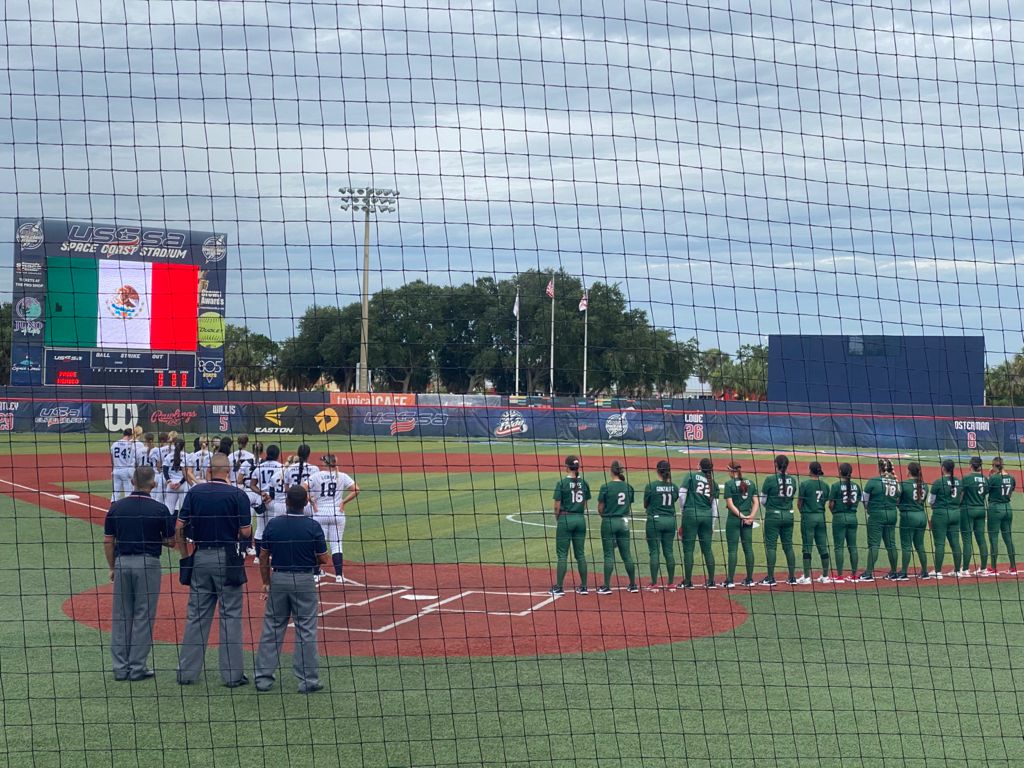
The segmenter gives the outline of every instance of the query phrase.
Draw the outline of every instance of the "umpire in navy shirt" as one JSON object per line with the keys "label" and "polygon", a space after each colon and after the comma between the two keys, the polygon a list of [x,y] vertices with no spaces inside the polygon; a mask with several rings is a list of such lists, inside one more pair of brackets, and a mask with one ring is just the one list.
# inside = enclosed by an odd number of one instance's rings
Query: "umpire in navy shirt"
{"label": "umpire in navy shirt", "polygon": [[299,692],[308,694],[322,689],[318,674],[317,632],[318,602],[315,574],[331,564],[324,533],[319,523],[304,514],[309,495],[302,485],[294,485],[288,489],[286,496],[286,514],[272,519],[264,530],[261,545],[260,572],[263,585],[263,596],[267,603],[263,628],[256,660],[255,677],[257,691],[267,691],[272,687],[279,664],[280,651],[290,618],[294,621],[296,642],[293,657],[293,670],[299,681]]}
{"label": "umpire in navy shirt", "polygon": [[182,685],[192,684],[199,678],[204,666],[205,652],[214,613],[218,606],[220,615],[219,658],[221,676],[225,687],[235,688],[250,682],[244,673],[242,643],[242,621],[244,570],[239,542],[248,538],[251,531],[250,501],[242,490],[228,482],[229,458],[220,453],[212,455],[209,472],[210,481],[196,485],[186,495],[177,519],[178,548],[183,557],[189,556],[189,538],[195,546],[186,624],[180,652],[177,680]]}
{"label": "umpire in navy shirt", "polygon": [[151,678],[155,673],[146,666],[153,642],[153,626],[161,587],[162,573],[160,558],[163,546],[172,546],[174,531],[174,520],[167,506],[151,498],[150,493],[156,484],[155,471],[149,465],[134,469],[133,479],[134,493],[112,504],[106,516],[104,526],[104,550],[113,587],[113,613],[111,651],[115,679],[136,681]]}

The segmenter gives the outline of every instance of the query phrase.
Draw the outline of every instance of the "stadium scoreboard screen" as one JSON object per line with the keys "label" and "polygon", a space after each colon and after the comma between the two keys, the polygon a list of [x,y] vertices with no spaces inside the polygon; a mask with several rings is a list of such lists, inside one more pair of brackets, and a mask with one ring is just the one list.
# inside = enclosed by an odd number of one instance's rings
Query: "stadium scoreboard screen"
{"label": "stadium scoreboard screen", "polygon": [[220,233],[23,218],[16,223],[15,240],[12,365],[11,384],[18,386],[113,386],[220,389],[224,387],[224,350],[227,237]]}

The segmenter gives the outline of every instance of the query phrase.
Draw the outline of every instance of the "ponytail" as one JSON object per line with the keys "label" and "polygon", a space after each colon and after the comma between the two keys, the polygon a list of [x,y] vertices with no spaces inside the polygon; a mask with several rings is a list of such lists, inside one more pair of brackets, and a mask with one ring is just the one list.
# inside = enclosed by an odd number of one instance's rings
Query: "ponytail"
{"label": "ponytail", "polygon": [[980,457],[975,456],[971,458],[969,464],[971,469],[976,472],[981,470],[983,463]]}
{"label": "ponytail", "polygon": [[924,489],[924,484],[921,475],[922,471],[919,462],[912,462],[907,466],[908,472],[915,481],[915,496],[919,497],[923,497]]}
{"label": "ponytail", "polygon": [[777,455],[774,462],[778,475],[782,478],[786,478],[786,473],[789,463],[788,457],[784,455]]}
{"label": "ponytail", "polygon": [[946,459],[941,464],[941,470],[946,481],[946,485],[950,492],[955,488],[955,483],[953,475],[956,465],[951,459]]}
{"label": "ponytail", "polygon": [[1002,473],[1004,467],[1004,463],[1002,457],[996,456],[992,461],[992,469],[990,475]]}
{"label": "ponytail", "polygon": [[181,455],[185,444],[183,439],[176,439],[174,446],[174,453],[172,461],[172,469],[175,471],[181,471]]}
{"label": "ponytail", "polygon": [[620,480],[625,481],[624,467],[622,465],[618,460],[612,460],[610,467],[610,471],[612,475]]}
{"label": "ponytail", "polygon": [[844,490],[844,498],[849,499],[853,492],[852,479],[852,466],[848,463],[842,463],[839,467],[839,473],[841,478],[845,481],[843,486]]}

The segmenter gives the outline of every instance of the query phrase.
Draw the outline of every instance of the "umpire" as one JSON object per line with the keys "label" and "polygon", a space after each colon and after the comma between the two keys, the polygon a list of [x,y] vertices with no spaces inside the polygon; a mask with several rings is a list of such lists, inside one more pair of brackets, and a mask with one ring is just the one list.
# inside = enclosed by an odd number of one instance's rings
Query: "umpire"
{"label": "umpire", "polygon": [[195,682],[203,670],[206,647],[214,613],[218,606],[220,615],[219,658],[221,676],[225,687],[235,688],[249,683],[243,669],[242,630],[243,586],[245,582],[244,561],[239,541],[247,539],[251,531],[250,504],[245,492],[228,482],[229,459],[219,452],[211,457],[209,482],[198,484],[188,491],[177,519],[177,542],[182,558],[190,556],[187,538],[195,542],[186,625],[181,647],[177,676],[178,684],[187,685]]}
{"label": "umpire", "polygon": [[279,664],[280,651],[290,618],[294,620],[296,645],[293,657],[293,670],[299,681],[299,692],[308,694],[322,689],[318,674],[317,632],[318,602],[315,574],[331,564],[324,533],[319,523],[304,513],[308,500],[308,493],[302,485],[292,485],[286,493],[286,514],[272,519],[263,532],[260,571],[267,608],[256,660],[255,677],[257,691],[271,690]]}
{"label": "umpire", "polygon": [[152,678],[155,673],[146,666],[153,642],[153,625],[161,587],[162,573],[160,557],[163,546],[173,546],[174,520],[167,506],[151,498],[150,493],[156,485],[155,470],[148,465],[135,468],[132,480],[135,492],[112,504],[106,516],[104,526],[104,549],[113,587],[111,654],[115,679],[137,681]]}

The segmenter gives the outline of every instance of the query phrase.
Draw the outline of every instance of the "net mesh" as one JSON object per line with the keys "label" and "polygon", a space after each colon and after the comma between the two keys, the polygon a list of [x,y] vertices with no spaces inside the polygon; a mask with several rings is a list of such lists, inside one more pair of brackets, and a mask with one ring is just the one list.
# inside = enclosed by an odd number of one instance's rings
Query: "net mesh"
{"label": "net mesh", "polygon": [[[1019,765],[1022,606],[1013,520],[1024,430],[1019,262],[1021,7],[1009,1],[582,2],[82,0],[73,4],[7,0],[0,10],[0,226],[13,244],[0,258],[0,373],[11,383],[0,391],[0,756],[11,765],[772,765]],[[135,530],[110,515],[112,499],[132,490],[136,463],[154,466],[154,497],[177,515],[178,541],[155,558],[134,555]],[[273,542],[289,486],[305,485],[328,553],[319,582],[287,572],[291,550]],[[228,482],[246,494],[231,547],[210,552],[199,518],[224,436]],[[221,600],[206,651],[187,630],[217,595]],[[244,557],[245,586],[222,588],[232,553]],[[269,652],[283,621],[286,640],[278,663]],[[195,541],[193,585],[180,578]],[[297,652],[297,636],[317,639],[316,652]],[[121,432],[140,428],[146,452]]]}

